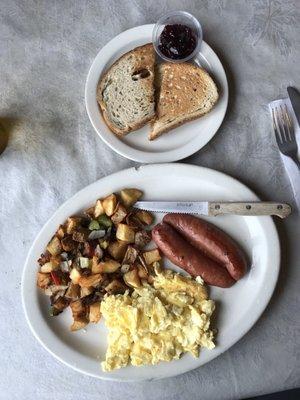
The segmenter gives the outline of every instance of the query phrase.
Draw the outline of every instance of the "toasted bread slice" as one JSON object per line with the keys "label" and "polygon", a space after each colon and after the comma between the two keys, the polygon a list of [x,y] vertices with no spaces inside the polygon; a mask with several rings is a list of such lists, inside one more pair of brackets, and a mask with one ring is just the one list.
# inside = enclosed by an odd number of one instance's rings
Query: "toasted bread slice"
{"label": "toasted bread slice", "polygon": [[206,71],[190,63],[162,63],[157,68],[157,75],[156,80],[158,88],[157,93],[156,118],[152,124],[152,129],[149,136],[150,141],[154,139],[166,132],[188,121],[198,118],[207,113],[211,110],[218,99],[218,92],[215,83]]}
{"label": "toasted bread slice", "polygon": [[97,92],[97,100],[101,110],[104,119],[109,128],[116,134],[120,136],[126,135],[129,132],[138,129],[155,117],[154,91],[154,74],[155,54],[153,46],[151,43],[138,47],[127,53],[120,58],[112,65],[101,79],[98,85]]}

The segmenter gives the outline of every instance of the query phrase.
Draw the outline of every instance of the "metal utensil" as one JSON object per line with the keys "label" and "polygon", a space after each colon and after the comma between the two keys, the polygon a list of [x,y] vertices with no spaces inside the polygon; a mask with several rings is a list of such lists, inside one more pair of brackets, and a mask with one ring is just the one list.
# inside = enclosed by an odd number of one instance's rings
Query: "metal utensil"
{"label": "metal utensil", "polygon": [[284,218],[291,214],[291,206],[285,203],[267,202],[208,202],[204,201],[200,202],[190,201],[139,201],[134,204],[135,208],[148,211],[166,213],[182,213],[197,214],[211,216],[223,215],[227,214],[236,215],[253,216],[272,215]]}
{"label": "metal utensil", "polygon": [[292,87],[288,87],[287,90],[292,106],[293,110],[298,122],[298,123],[300,127],[300,95],[298,91],[294,88]]}
{"label": "metal utensil", "polygon": [[280,152],[286,156],[290,157],[298,167],[300,170],[300,163],[297,156],[298,150],[293,123],[288,111],[287,106],[284,104],[279,106],[275,106],[272,110],[272,117],[273,127],[276,139]]}

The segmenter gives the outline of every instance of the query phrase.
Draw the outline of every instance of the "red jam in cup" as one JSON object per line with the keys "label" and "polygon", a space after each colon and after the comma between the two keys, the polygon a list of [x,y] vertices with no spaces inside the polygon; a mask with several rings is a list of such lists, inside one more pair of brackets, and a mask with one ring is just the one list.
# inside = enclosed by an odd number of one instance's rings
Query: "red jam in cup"
{"label": "red jam in cup", "polygon": [[181,24],[171,24],[165,26],[159,37],[158,46],[161,53],[166,57],[175,60],[183,59],[187,57],[192,54],[197,46],[197,36],[193,29],[188,26]]}

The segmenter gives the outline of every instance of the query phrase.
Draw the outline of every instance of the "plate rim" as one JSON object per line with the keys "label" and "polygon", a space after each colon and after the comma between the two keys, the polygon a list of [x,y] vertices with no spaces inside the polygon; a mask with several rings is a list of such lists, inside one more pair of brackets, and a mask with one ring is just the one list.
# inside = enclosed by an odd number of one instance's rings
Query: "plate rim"
{"label": "plate rim", "polygon": [[[144,24],[125,30],[114,37],[99,50],[90,67],[86,79],[84,92],[85,106],[90,122],[94,130],[103,142],[116,153],[130,160],[143,163],[161,163],[176,162],[192,155],[200,150],[208,144],[217,133],[224,120],[228,107],[229,92],[227,76],[223,65],[220,59],[213,49],[203,40],[202,43],[202,47],[205,47],[207,51],[211,52],[218,62],[219,62],[220,70],[224,78],[222,90],[224,105],[222,109],[222,114],[219,122],[211,135],[208,135],[207,140],[199,146],[197,146],[197,141],[195,138],[186,142],[182,147],[160,152],[153,152],[136,149],[125,143],[119,140],[118,145],[116,145],[110,142],[96,125],[91,104],[95,100],[92,95],[92,92],[95,87],[91,86],[93,78],[93,74],[98,71],[97,64],[103,53],[109,52],[111,47],[115,45],[122,36],[130,35],[145,30],[151,30],[152,31],[155,24]],[[100,74],[98,78],[99,81]]]}
{"label": "plate rim", "polygon": [[[32,333],[45,350],[46,350],[56,359],[76,371],[95,378],[112,381],[135,382],[149,381],[177,376],[187,372],[191,371],[211,362],[233,346],[244,337],[246,333],[250,331],[259,319],[267,307],[274,292],[278,279],[280,269],[281,255],[279,236],[274,222],[271,217],[259,217],[264,219],[264,223],[270,226],[266,227],[272,231],[271,239],[274,244],[274,253],[273,274],[269,283],[269,292],[264,297],[263,301],[259,305],[259,310],[255,315],[250,318],[246,327],[234,335],[234,339],[229,344],[218,351],[218,346],[214,350],[216,356],[202,364],[181,370],[175,373],[167,373],[162,376],[153,377],[149,378],[139,377],[132,378],[128,377],[119,377],[108,374],[97,375],[82,368],[76,364],[73,364],[54,352],[47,343],[44,342],[30,320],[27,310],[28,305],[27,300],[27,296],[25,291],[26,273],[30,265],[29,260],[34,249],[44,232],[61,211],[83,193],[104,180],[108,180],[118,175],[130,173],[136,171],[169,167],[174,171],[174,168],[199,171],[200,170],[215,174],[243,187],[253,196],[253,198],[259,200],[258,196],[242,182],[222,172],[210,168],[182,163],[159,163],[127,168],[103,177],[85,187],[77,192],[60,205],[43,226],[35,238],[29,250],[23,267],[21,283],[21,290],[22,306],[27,323]],[[100,366],[98,371],[102,372]]]}

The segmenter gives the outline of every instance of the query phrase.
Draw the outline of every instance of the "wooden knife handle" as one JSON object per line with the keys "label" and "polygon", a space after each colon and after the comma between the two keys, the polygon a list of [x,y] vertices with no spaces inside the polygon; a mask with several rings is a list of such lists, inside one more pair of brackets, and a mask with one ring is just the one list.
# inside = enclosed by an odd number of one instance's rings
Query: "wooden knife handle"
{"label": "wooden knife handle", "polygon": [[267,202],[209,202],[209,215],[212,216],[223,215],[227,214],[236,215],[255,216],[272,215],[277,216],[281,218],[285,218],[290,215],[292,210],[290,205],[285,203]]}

